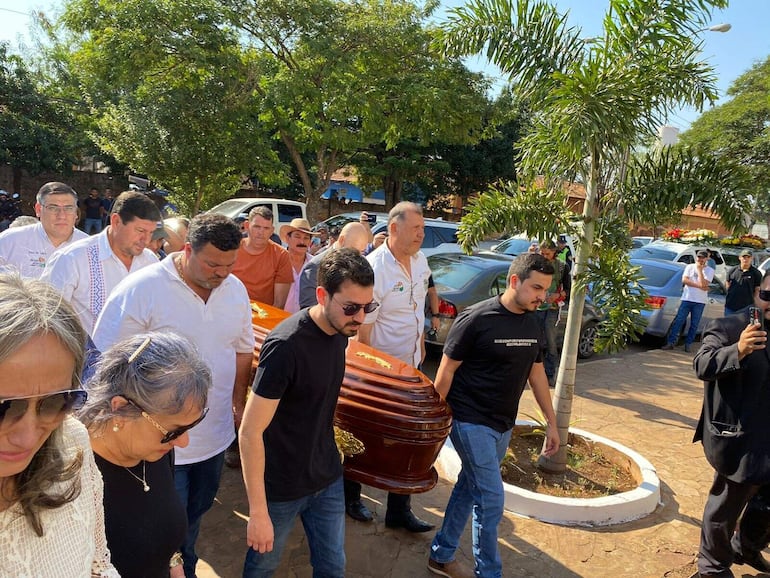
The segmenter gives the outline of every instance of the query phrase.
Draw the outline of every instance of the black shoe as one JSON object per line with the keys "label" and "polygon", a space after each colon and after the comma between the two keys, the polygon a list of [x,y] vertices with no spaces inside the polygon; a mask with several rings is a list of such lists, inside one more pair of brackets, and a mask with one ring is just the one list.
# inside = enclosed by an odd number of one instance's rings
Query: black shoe
{"label": "black shoe", "polygon": [[747,565],[763,573],[770,573],[770,563],[759,553],[748,557],[735,553],[734,558],[734,564],[741,565]]}
{"label": "black shoe", "polygon": [[672,350],[674,349],[674,345],[669,343],[667,343],[661,347],[661,350]]}
{"label": "black shoe", "polygon": [[412,511],[409,511],[396,518],[390,518],[386,515],[385,525],[389,528],[402,528],[413,533],[420,533],[427,532],[434,529],[434,525],[424,521],[415,516]]}
{"label": "black shoe", "polygon": [[373,520],[373,516],[371,512],[359,499],[348,503],[346,503],[346,514],[355,520],[362,522],[369,522]]}
{"label": "black shoe", "polygon": [[691,345],[689,344],[685,344],[684,349],[685,352],[691,352]]}

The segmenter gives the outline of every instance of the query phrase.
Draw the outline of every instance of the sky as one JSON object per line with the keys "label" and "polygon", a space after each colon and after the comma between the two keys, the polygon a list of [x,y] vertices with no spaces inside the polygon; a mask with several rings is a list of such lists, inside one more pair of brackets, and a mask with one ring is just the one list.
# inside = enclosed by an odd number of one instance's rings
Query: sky
{"label": "sky", "polygon": [[[732,0],[728,9],[715,12],[711,24],[730,23],[733,27],[728,33],[702,32],[704,43],[703,57],[714,66],[717,76],[719,93],[723,96],[733,81],[755,64],[764,60],[770,55],[770,37],[767,33],[767,24],[770,20],[770,0]],[[34,10],[42,10],[50,15],[62,6],[62,0],[0,0],[0,41],[9,41],[13,44],[28,42],[26,35],[32,21],[29,14]],[[554,0],[555,5],[563,12],[569,11],[569,23],[582,29],[583,36],[587,38],[600,35],[602,19],[608,4],[607,0]],[[684,131],[701,113],[691,109],[684,109],[675,112],[669,119],[669,124]],[[470,58],[467,63],[470,69],[483,71],[502,85],[506,79],[500,78],[499,73],[478,58]],[[464,0],[443,0],[436,20],[441,21],[446,10],[464,4]]]}

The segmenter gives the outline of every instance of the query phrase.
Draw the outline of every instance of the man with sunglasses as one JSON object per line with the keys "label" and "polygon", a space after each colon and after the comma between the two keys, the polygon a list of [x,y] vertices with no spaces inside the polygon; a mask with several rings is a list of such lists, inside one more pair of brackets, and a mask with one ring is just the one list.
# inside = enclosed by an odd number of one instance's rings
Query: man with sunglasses
{"label": "man with sunglasses", "polygon": [[36,197],[35,212],[40,222],[30,226],[9,229],[0,234],[0,269],[12,267],[18,270],[23,277],[32,278],[41,278],[49,258],[55,251],[83,238],[88,238],[87,234],[75,227],[78,211],[76,192],[66,184],[59,182],[50,182],[43,185],[39,190]]}
{"label": "man with sunglasses", "polygon": [[770,573],[770,563],[760,554],[770,541],[770,402],[770,357],[766,348],[768,319],[770,315],[770,274],[764,273],[755,304],[760,311],[760,320],[756,324],[750,315],[734,315],[714,320],[704,333],[702,346],[693,360],[697,376],[705,382],[703,406],[694,441],[702,441],[706,458],[716,471],[704,510],[698,561],[698,576],[733,577],[730,567],[733,563],[748,565],[762,572]]}
{"label": "man with sunglasses", "polygon": [[336,404],[345,371],[345,351],[349,338],[356,335],[366,317],[379,306],[373,299],[374,274],[367,260],[354,249],[344,248],[326,253],[320,264],[315,306],[302,310],[280,323],[267,337],[261,349],[258,369],[244,415],[239,435],[244,478],[249,506],[247,537],[248,550],[243,571],[244,578],[271,576],[279,564],[282,550],[298,516],[302,519],[309,544],[314,575],[342,578],[345,571],[344,537],[345,531],[345,511],[341,464],[334,437],[333,422]]}
{"label": "man with sunglasses", "polygon": [[212,372],[212,388],[209,394],[209,414],[190,434],[189,446],[176,449],[175,486],[187,510],[189,532],[181,549],[186,577],[194,577],[197,558],[195,547],[202,517],[211,507],[218,490],[225,450],[235,438],[235,427],[239,426],[248,389],[254,350],[254,339],[248,295],[243,283],[231,274],[242,237],[238,225],[223,215],[203,214],[192,219],[184,249],[130,276],[110,295],[96,324],[93,341],[101,352],[128,336],[151,331],[173,331],[191,340]]}
{"label": "man with sunglasses", "polygon": [[742,249],[739,255],[740,262],[728,271],[726,281],[725,316],[744,312],[753,305],[758,296],[758,292],[762,277],[762,272],[752,265],[753,254],[749,249]]}

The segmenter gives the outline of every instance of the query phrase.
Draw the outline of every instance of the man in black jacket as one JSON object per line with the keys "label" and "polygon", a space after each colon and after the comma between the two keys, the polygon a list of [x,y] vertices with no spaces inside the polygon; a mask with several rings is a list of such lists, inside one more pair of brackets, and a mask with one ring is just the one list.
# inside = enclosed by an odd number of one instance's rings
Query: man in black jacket
{"label": "man in black jacket", "polygon": [[694,365],[698,377],[705,381],[704,404],[694,441],[702,441],[706,457],[716,471],[703,516],[697,576],[733,577],[730,567],[733,563],[749,565],[763,572],[770,572],[770,564],[760,554],[770,539],[770,400],[770,353],[766,348],[767,334],[765,327],[770,316],[770,275],[764,274],[756,304],[763,312],[762,323],[755,325],[749,322],[748,316],[735,315],[713,321],[705,331],[702,347],[695,356]]}

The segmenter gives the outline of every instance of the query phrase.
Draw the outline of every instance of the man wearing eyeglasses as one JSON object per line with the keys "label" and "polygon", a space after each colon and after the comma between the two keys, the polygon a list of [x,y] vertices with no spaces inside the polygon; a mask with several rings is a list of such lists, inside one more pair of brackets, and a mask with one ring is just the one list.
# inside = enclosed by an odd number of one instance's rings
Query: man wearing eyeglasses
{"label": "man wearing eyeglasses", "polygon": [[86,233],[75,228],[78,213],[76,192],[66,184],[59,182],[50,182],[43,185],[39,190],[36,197],[35,212],[40,221],[33,225],[8,230],[0,234],[0,269],[13,267],[19,271],[24,278],[41,278],[49,258],[57,249],[62,248],[73,242],[87,237]]}
{"label": "man wearing eyeglasses", "polygon": [[765,573],[770,573],[770,564],[761,554],[770,540],[770,397],[770,357],[766,348],[768,320],[770,316],[770,274],[764,274],[755,303],[760,312],[758,323],[748,315],[734,315],[714,320],[704,333],[702,346],[694,358],[694,366],[697,376],[705,382],[703,406],[694,441],[702,441],[705,456],[716,472],[704,509],[698,560],[698,576],[732,577],[731,564],[745,564]]}
{"label": "man wearing eyeglasses", "polygon": [[345,372],[345,352],[349,337],[356,336],[367,315],[379,306],[373,300],[374,274],[370,265],[355,249],[343,248],[326,253],[319,266],[316,304],[293,315],[279,324],[267,337],[261,349],[253,393],[247,402],[239,435],[244,478],[249,506],[247,533],[248,550],[243,571],[244,578],[272,576],[279,564],[281,553],[298,516],[302,519],[310,549],[314,576],[343,578],[345,571],[345,513],[342,468],[334,437],[333,422],[337,399]]}

